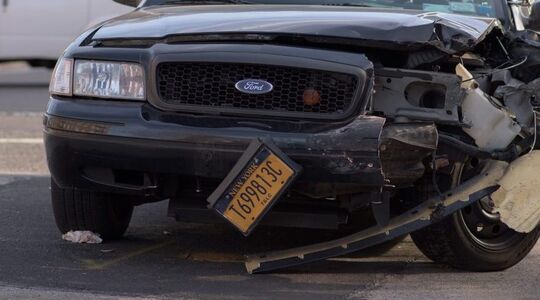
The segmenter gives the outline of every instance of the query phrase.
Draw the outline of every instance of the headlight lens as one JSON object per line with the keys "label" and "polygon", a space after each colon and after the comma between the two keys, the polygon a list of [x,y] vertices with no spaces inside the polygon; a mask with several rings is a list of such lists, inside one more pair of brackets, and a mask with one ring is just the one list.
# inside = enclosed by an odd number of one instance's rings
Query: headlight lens
{"label": "headlight lens", "polygon": [[139,100],[145,100],[145,80],[144,71],[141,65],[133,63],[127,63],[81,60],[76,60],[75,64],[73,82],[73,95],[105,98],[128,99]]}
{"label": "headlight lens", "polygon": [[72,79],[73,63],[73,59],[61,58],[58,62],[53,72],[50,84],[49,90],[51,94],[67,96],[72,96]]}

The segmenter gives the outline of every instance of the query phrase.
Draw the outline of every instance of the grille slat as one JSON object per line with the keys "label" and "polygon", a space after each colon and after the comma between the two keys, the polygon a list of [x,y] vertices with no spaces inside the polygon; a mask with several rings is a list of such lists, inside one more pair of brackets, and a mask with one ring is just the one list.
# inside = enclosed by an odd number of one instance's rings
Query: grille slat
{"label": "grille slat", "polygon": [[[172,62],[159,64],[157,71],[157,83],[159,95],[163,102],[180,108],[186,105],[218,108],[230,108],[253,111],[291,112],[321,115],[341,115],[353,105],[355,92],[358,85],[358,79],[355,75],[319,70],[268,65],[217,63]],[[247,94],[239,91],[234,87],[237,82],[245,79],[258,79],[270,82],[275,88],[267,94]],[[304,103],[304,93],[309,92],[316,90],[320,98],[319,104],[309,105]]]}

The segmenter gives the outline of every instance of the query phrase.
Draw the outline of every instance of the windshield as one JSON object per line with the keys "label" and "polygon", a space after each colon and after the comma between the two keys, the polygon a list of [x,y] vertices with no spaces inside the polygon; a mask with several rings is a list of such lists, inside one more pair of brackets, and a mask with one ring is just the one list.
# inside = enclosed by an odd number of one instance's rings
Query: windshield
{"label": "windshield", "polygon": [[170,4],[180,4],[184,3],[192,5],[197,3],[204,4],[208,3],[215,4],[223,3],[228,4],[289,4],[312,5],[326,5],[353,6],[400,9],[407,9],[428,12],[433,12],[452,13],[469,15],[491,17],[497,17],[497,2],[502,0],[465,0],[461,1],[439,0],[147,0],[143,6]]}

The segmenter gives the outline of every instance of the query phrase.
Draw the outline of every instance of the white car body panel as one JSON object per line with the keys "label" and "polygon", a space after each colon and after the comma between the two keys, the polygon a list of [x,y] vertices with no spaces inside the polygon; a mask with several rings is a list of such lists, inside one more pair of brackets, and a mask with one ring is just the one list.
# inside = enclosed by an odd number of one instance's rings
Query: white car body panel
{"label": "white car body panel", "polygon": [[134,8],[119,4],[111,0],[0,0],[0,60],[56,60],[67,46],[81,33],[86,29],[103,21],[128,12]]}

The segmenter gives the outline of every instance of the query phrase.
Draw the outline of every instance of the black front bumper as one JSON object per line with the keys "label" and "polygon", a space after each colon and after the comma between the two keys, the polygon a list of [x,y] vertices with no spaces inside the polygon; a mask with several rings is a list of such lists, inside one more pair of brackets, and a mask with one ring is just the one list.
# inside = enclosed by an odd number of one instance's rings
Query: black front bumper
{"label": "black front bumper", "polygon": [[[159,178],[183,178],[187,177],[220,180],[226,176],[251,141],[256,138],[269,138],[292,159],[303,166],[304,171],[297,185],[315,186],[321,182],[336,186],[350,184],[360,188],[371,189],[380,187],[384,182],[378,153],[379,139],[385,119],[377,117],[361,116],[351,121],[306,127],[304,122],[280,121],[279,126],[257,129],[262,124],[238,121],[228,118],[174,114],[174,118],[154,109],[150,105],[141,103],[76,99],[64,100],[51,98],[45,117],[45,141],[48,163],[52,177],[62,187],[74,187],[79,189],[111,191],[122,193],[139,193],[148,194],[150,190],[163,191],[162,185],[169,184]],[[141,174],[143,178],[140,183],[124,182],[114,174],[127,174]],[[298,131],[298,122],[307,130]]]}

